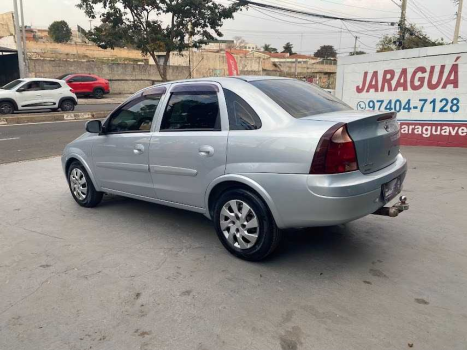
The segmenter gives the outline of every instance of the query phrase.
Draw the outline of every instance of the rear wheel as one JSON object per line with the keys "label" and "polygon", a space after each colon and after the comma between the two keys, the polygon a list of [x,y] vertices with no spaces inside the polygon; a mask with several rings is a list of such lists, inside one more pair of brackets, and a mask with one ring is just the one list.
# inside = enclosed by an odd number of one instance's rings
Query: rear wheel
{"label": "rear wheel", "polygon": [[235,256],[245,260],[254,261],[262,260],[272,253],[277,247],[281,239],[281,232],[276,225],[274,219],[267,206],[257,195],[249,191],[241,189],[227,191],[216,201],[214,212],[214,221],[216,230],[219,238],[226,249]]}
{"label": "rear wheel", "polygon": [[64,112],[74,111],[75,105],[73,101],[69,100],[63,100],[60,105],[60,109]]}
{"label": "rear wheel", "polygon": [[9,102],[0,102],[0,114],[6,115],[7,114],[13,114],[15,109],[13,104]]}
{"label": "rear wheel", "polygon": [[94,90],[93,95],[96,99],[102,99],[104,96],[104,90],[99,88],[98,88]]}
{"label": "rear wheel", "polygon": [[68,181],[70,190],[73,197],[77,203],[81,206],[89,208],[97,206],[101,202],[103,197],[103,193],[96,190],[86,170],[82,164],[75,160],[70,166],[68,170]]}

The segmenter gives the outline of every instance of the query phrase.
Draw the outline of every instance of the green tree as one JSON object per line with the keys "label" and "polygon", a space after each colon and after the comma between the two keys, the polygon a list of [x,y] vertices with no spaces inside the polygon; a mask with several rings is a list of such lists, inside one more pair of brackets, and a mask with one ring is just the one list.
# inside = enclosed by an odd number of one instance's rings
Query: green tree
{"label": "green tree", "polygon": [[273,53],[277,53],[278,51],[277,49],[273,47],[269,44],[264,44],[262,48],[264,50],[262,51]]}
{"label": "green tree", "polygon": [[322,45],[314,54],[315,57],[320,58],[326,59],[329,58],[336,58],[337,54],[336,50],[334,48],[332,45]]}
{"label": "green tree", "polygon": [[[152,57],[163,80],[167,80],[167,67],[171,52],[181,52],[191,47],[197,48],[210,41],[215,39],[213,32],[219,37],[224,36],[220,31],[223,20],[233,18],[233,14],[242,8],[243,4],[236,2],[228,6],[220,4],[212,0],[81,0],[77,6],[85,12],[86,16],[92,19],[99,17],[102,23],[106,25],[105,30],[94,29],[88,33],[89,39],[103,48],[114,48],[117,42],[121,40],[139,49],[144,54]],[[162,64],[158,59],[156,53],[161,51],[163,48],[164,55]],[[118,39],[113,38],[113,33]]]}
{"label": "green tree", "polygon": [[[425,33],[424,33],[422,29],[412,24],[407,27],[407,32],[404,44],[404,49],[410,49],[426,47],[435,46],[445,45],[444,39],[437,39],[433,40]],[[399,38],[399,34],[393,35],[385,35],[377,44],[377,52],[385,52],[398,50],[400,47],[398,44]]]}
{"label": "green tree", "polygon": [[362,51],[356,51],[355,53],[353,52],[350,53],[350,56],[358,55],[362,55],[367,54],[366,52]]}
{"label": "green tree", "polygon": [[69,42],[72,36],[72,32],[69,26],[66,21],[62,20],[63,21],[56,21],[51,24],[48,28],[48,33],[54,42],[60,43],[64,43]]}
{"label": "green tree", "polygon": [[290,55],[294,55],[295,53],[293,51],[293,44],[292,44],[289,42],[288,42],[283,46],[283,50],[282,53],[288,53]]}

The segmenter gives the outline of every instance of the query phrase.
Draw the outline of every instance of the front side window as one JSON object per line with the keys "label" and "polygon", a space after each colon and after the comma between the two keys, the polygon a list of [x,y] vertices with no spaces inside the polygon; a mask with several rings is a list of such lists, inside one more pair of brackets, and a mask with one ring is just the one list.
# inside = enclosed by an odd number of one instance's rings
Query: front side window
{"label": "front side window", "polygon": [[244,100],[239,96],[230,90],[224,88],[224,93],[226,100],[227,107],[229,119],[229,124],[230,130],[254,130],[260,128],[262,124],[260,118],[250,105]]}
{"label": "front side window", "polygon": [[61,88],[61,85],[59,83],[55,82],[43,81],[42,84],[42,89],[45,90],[55,90]]}
{"label": "front side window", "polygon": [[314,85],[296,80],[288,79],[275,79],[271,80],[262,80],[250,82],[264,93],[291,115],[295,118],[301,118],[318,114],[347,110],[351,110],[352,108],[334,96]]}
{"label": "front side window", "polygon": [[220,131],[221,129],[219,106],[217,93],[214,91],[181,91],[172,94],[166,108],[161,126],[160,131]]}
{"label": "front side window", "polygon": [[151,128],[154,116],[162,95],[147,95],[145,96],[139,97],[129,102],[114,113],[111,117],[106,127],[106,133],[112,133],[137,132],[149,132]]}
{"label": "front side window", "polygon": [[41,82],[39,81],[33,81],[28,83],[23,86],[24,91],[40,91],[41,89]]}

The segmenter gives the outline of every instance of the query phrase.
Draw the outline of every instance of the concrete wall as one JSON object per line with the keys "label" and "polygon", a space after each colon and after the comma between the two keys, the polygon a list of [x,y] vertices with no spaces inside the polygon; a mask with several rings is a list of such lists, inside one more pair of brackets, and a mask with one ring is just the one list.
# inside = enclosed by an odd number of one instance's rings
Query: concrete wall
{"label": "concrete wall", "polygon": [[14,35],[14,19],[13,12],[9,12],[1,14],[0,15],[0,38]]}
{"label": "concrete wall", "polygon": [[[226,58],[224,53],[200,52],[191,52],[191,60],[188,52],[184,52],[183,54],[173,53],[170,58],[170,66],[190,66],[190,60],[194,78],[213,76],[224,76],[228,75]],[[262,75],[262,58],[248,57],[234,55],[237,61],[240,74],[247,75]]]}
{"label": "concrete wall", "polygon": [[[122,63],[109,63],[90,61],[57,60],[37,59],[29,59],[29,68],[31,77],[38,77],[55,78],[63,74],[70,73],[80,73],[95,74],[103,77],[109,80],[112,93],[132,93],[140,89],[151,85],[162,80],[155,65],[128,64]],[[168,67],[168,76],[169,80],[175,80],[184,79],[189,76],[189,67],[178,66],[178,67]]]}
{"label": "concrete wall", "polygon": [[43,42],[32,42],[28,41],[27,46],[28,56],[31,58],[67,59],[94,59],[109,60],[117,62],[148,63],[148,57],[143,57],[140,51],[122,48],[109,49],[105,50],[94,45],[78,44],[66,44]]}

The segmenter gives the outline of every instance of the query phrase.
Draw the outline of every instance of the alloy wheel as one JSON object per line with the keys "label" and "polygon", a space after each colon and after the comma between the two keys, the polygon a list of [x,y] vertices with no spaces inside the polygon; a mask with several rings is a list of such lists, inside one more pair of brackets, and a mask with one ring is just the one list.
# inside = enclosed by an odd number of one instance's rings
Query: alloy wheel
{"label": "alloy wheel", "polygon": [[86,178],[83,172],[78,168],[75,168],[71,171],[70,176],[70,186],[73,193],[75,197],[81,201],[85,200],[87,195],[88,189]]}
{"label": "alloy wheel", "polygon": [[244,202],[240,200],[229,200],[223,207],[220,213],[220,226],[223,233],[229,244],[238,249],[244,250],[252,248],[258,239],[259,231],[259,225],[257,217],[253,209]]}
{"label": "alloy wheel", "polygon": [[73,103],[70,101],[64,101],[61,106],[61,110],[64,111],[72,111],[73,109]]}

